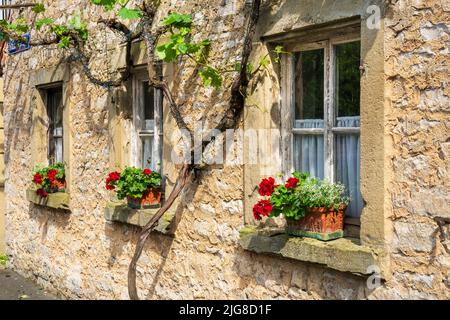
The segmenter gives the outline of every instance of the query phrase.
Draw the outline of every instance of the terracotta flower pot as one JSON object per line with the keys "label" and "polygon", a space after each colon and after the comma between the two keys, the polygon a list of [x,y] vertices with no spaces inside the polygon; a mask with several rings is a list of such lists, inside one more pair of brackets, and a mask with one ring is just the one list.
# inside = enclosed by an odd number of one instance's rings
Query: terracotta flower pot
{"label": "terracotta flower pot", "polygon": [[133,209],[138,209],[149,208],[158,207],[161,202],[161,190],[159,189],[151,188],[146,191],[146,192],[142,198],[135,198],[129,197],[127,198],[128,206],[129,207]]}
{"label": "terracotta flower pot", "polygon": [[57,192],[64,191],[66,188],[66,183],[64,179],[55,179],[55,180],[51,182],[51,186],[50,187],[52,191],[53,192]]}
{"label": "terracotta flower pot", "polygon": [[290,235],[314,238],[325,241],[333,240],[344,236],[344,219],[346,207],[347,206],[341,205],[338,210],[323,208],[308,208],[305,217],[300,220],[296,220],[286,219],[287,223],[286,232]]}

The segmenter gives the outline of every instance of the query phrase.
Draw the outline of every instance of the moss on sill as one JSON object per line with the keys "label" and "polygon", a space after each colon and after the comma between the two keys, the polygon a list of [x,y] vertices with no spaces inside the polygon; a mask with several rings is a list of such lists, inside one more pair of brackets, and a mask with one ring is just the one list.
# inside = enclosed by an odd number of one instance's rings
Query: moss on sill
{"label": "moss on sill", "polygon": [[46,198],[41,197],[37,195],[35,190],[30,189],[26,191],[26,196],[27,200],[37,205],[56,209],[65,210],[70,210],[69,204],[70,200],[70,197],[68,193],[64,192],[53,193],[49,194]]}
{"label": "moss on sill", "polygon": [[370,266],[376,265],[380,265],[377,252],[360,244],[358,239],[344,238],[326,242],[310,238],[292,237],[285,234],[283,229],[259,229],[253,226],[246,226],[240,232],[240,244],[243,249],[258,253],[274,255],[295,260],[321,264],[333,269],[344,272],[349,272],[360,275],[368,275],[372,273]]}
{"label": "moss on sill", "polygon": [[[124,223],[140,227],[144,227],[157,212],[160,208],[144,209],[138,210],[129,208],[126,203],[122,202],[109,202],[105,209],[105,218],[107,221]],[[172,232],[171,228],[175,215],[170,212],[166,212],[163,216],[159,221],[158,226],[154,229],[157,231],[164,234],[171,234]]]}

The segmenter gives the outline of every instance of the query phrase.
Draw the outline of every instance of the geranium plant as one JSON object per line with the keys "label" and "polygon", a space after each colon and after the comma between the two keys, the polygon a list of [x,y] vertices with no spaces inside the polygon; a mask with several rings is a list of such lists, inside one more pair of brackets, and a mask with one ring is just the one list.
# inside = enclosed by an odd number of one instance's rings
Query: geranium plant
{"label": "geranium plant", "polygon": [[158,172],[147,169],[142,169],[134,167],[127,167],[121,172],[111,172],[106,179],[106,190],[114,190],[117,194],[118,199],[122,200],[126,198],[131,198],[138,199],[142,198],[149,189],[160,189],[162,177]]}
{"label": "geranium plant", "polygon": [[341,184],[334,184],[327,181],[314,178],[306,173],[294,172],[292,177],[287,180],[285,184],[276,185],[274,178],[270,177],[261,181],[259,188],[259,194],[266,198],[259,201],[253,208],[253,212],[255,220],[261,220],[263,216],[276,217],[282,214],[286,219],[299,220],[305,217],[308,208],[325,208],[338,210],[343,205],[347,206],[350,200],[345,194],[345,187]]}
{"label": "geranium plant", "polygon": [[47,197],[49,193],[52,193],[64,191],[65,187],[65,171],[63,163],[57,163],[47,166],[43,165],[39,165],[34,169],[32,181],[36,190],[36,194],[42,197]]}

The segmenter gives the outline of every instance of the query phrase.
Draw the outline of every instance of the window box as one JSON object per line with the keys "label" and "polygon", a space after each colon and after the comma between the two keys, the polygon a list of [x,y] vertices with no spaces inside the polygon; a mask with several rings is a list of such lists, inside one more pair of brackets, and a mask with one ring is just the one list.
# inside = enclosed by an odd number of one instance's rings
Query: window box
{"label": "window box", "polygon": [[[133,209],[128,207],[127,203],[121,202],[110,202],[105,209],[105,217],[107,221],[114,222],[118,222],[136,226],[140,227],[144,227],[157,212],[160,208],[143,209],[139,210]],[[157,231],[164,234],[172,234],[171,229],[172,223],[175,217],[175,214],[167,211],[159,221],[158,226],[154,229]]]}
{"label": "window box", "polygon": [[36,191],[30,189],[26,191],[26,196],[27,200],[37,205],[43,206],[56,209],[66,210],[70,210],[69,204],[70,200],[70,197],[68,193],[64,192],[51,193],[46,197],[42,197],[36,194]]}
{"label": "window box", "polygon": [[259,229],[254,226],[248,226],[241,230],[240,235],[240,246],[245,250],[264,254],[268,254],[301,261],[321,264],[333,269],[344,272],[349,272],[360,275],[369,275],[373,273],[371,266],[377,265],[381,265],[379,259],[379,253],[372,249],[360,244],[359,240],[350,238],[343,238],[332,241],[326,242],[310,238],[291,237],[285,234],[284,229]]}

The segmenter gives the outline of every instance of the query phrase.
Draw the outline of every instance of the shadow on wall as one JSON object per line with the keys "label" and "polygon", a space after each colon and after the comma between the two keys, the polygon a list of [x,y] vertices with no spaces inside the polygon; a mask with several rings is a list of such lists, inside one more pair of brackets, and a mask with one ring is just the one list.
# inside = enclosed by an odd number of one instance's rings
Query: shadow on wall
{"label": "shadow on wall", "polygon": [[314,263],[293,261],[287,258],[275,257],[249,252],[240,248],[235,251],[235,257],[233,266],[233,270],[239,278],[239,286],[237,296],[242,299],[248,299],[254,297],[256,291],[261,299],[273,299],[279,297],[283,297],[291,299],[330,299],[347,300],[366,299],[374,291],[368,288],[367,283],[368,278],[345,272],[340,272]]}
{"label": "shadow on wall", "polygon": [[[120,223],[111,223],[107,222],[104,229],[106,235],[110,241],[110,255],[108,264],[111,269],[114,266],[117,260],[125,254],[124,248],[132,242],[132,246],[131,254],[134,254],[134,248],[138,241],[142,228],[129,225],[125,225]],[[141,298],[145,293],[145,300],[155,299],[155,289],[158,283],[166,265],[168,257],[171,251],[174,240],[173,236],[158,234],[160,233],[152,233],[149,238],[144,248],[143,252],[155,252],[161,257],[161,261],[157,268],[150,286],[146,287],[146,292],[140,292]],[[192,183],[185,191],[180,198],[179,203],[175,211],[175,217],[170,228],[174,235],[182,218],[183,211],[185,211],[184,203],[191,203],[197,191],[197,183]],[[126,254],[125,258],[131,262],[131,257]],[[137,282],[140,282],[138,272]],[[142,265],[142,257],[140,262]]]}
{"label": "shadow on wall", "polygon": [[70,211],[63,211],[59,209],[53,209],[46,207],[39,206],[34,204],[30,203],[28,212],[30,220],[34,220],[39,223],[40,237],[43,244],[47,239],[49,225],[52,225],[58,229],[63,229],[67,227],[70,221]]}

